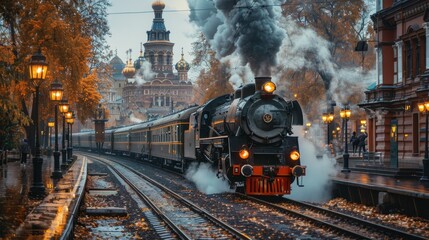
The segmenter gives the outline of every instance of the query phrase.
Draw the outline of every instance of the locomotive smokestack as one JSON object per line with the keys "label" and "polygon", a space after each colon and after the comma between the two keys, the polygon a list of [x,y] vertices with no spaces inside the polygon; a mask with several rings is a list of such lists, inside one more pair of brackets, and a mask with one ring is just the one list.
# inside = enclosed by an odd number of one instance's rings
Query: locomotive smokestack
{"label": "locomotive smokestack", "polygon": [[262,87],[266,82],[271,81],[271,77],[255,77],[255,91],[261,91],[262,89]]}

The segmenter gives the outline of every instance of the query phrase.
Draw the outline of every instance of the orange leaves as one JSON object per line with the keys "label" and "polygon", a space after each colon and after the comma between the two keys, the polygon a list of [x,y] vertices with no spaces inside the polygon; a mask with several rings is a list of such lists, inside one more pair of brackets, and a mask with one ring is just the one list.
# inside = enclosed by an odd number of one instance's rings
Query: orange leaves
{"label": "orange leaves", "polygon": [[[21,11],[19,15],[20,19],[18,29],[21,43],[20,47],[22,56],[30,56],[40,46],[43,54],[47,57],[49,66],[47,83],[43,85],[41,91],[47,91],[54,79],[58,79],[62,82],[65,93],[65,97],[70,100],[70,104],[81,103],[85,104],[79,108],[91,111],[89,108],[95,107],[100,98],[97,88],[98,79],[95,73],[90,73],[89,65],[90,67],[89,59],[93,59],[92,38],[98,36],[89,36],[86,32],[85,26],[89,24],[84,22],[85,18],[80,11],[84,6],[70,4],[65,1],[56,1],[50,0],[46,1],[20,1],[26,11]],[[28,59],[24,59],[23,64],[28,63]],[[89,3],[78,3],[83,5]],[[81,116],[86,114],[78,114]]]}
{"label": "orange leaves", "polygon": [[14,62],[15,58],[12,51],[12,47],[10,46],[6,46],[0,45],[0,62],[4,62],[6,64],[12,64]]}
{"label": "orange leaves", "polygon": [[95,109],[101,98],[101,95],[98,90],[98,86],[99,80],[96,71],[93,71],[92,73],[84,77],[80,82],[79,88],[76,90],[78,91],[76,104],[77,103],[79,117],[82,121],[92,116],[94,108]]}

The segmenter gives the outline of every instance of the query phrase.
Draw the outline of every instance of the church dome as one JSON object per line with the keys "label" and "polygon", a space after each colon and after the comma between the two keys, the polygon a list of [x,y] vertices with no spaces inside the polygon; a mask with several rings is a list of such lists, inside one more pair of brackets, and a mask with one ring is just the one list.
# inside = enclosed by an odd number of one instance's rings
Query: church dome
{"label": "church dome", "polygon": [[181,59],[176,63],[175,67],[177,71],[188,71],[190,68],[190,64],[184,60],[183,48],[182,50]]}
{"label": "church dome", "polygon": [[122,71],[122,74],[127,78],[133,78],[136,72],[136,70],[133,65],[131,59],[130,60]]}
{"label": "church dome", "polygon": [[129,55],[129,60],[127,61],[127,65],[125,67],[122,71],[122,74],[127,78],[133,78],[136,72],[136,70],[133,65],[131,57],[132,50],[130,49],[126,51],[127,55]]}
{"label": "church dome", "polygon": [[115,81],[120,81],[124,80],[124,76],[122,75],[122,71],[125,66],[124,62],[118,56],[116,52],[114,58],[110,60],[109,65],[111,67],[112,71],[112,76]]}
{"label": "church dome", "polygon": [[109,61],[110,67],[111,65],[114,70],[115,71],[121,71],[125,65],[123,61],[116,55],[115,56],[110,62]]}
{"label": "church dome", "polygon": [[165,3],[161,0],[157,0],[152,3],[152,8],[155,10],[163,10],[165,7]]}

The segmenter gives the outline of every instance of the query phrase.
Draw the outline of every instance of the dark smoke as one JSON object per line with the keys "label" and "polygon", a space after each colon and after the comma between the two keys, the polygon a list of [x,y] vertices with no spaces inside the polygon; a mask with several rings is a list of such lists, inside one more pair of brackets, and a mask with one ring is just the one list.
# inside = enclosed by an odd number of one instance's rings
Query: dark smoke
{"label": "dark smoke", "polygon": [[[209,39],[212,46],[220,57],[230,56],[237,51],[241,57],[242,65],[249,63],[251,68],[255,75],[270,75],[270,68],[276,65],[277,61],[276,54],[279,50],[283,39],[285,35],[283,30],[279,27],[278,20],[281,13],[280,5],[284,0],[188,0],[191,11],[190,20],[200,27],[205,36]],[[202,10],[192,11],[196,9],[212,9],[203,11]]]}

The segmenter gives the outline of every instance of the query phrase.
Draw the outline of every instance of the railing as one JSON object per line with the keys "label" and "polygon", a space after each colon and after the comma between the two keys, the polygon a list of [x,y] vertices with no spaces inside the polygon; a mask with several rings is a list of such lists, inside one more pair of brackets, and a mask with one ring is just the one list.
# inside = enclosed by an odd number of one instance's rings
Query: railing
{"label": "railing", "polygon": [[370,162],[371,160],[374,163],[382,164],[383,160],[383,153],[381,152],[364,152],[363,155],[363,160],[366,161]]}

